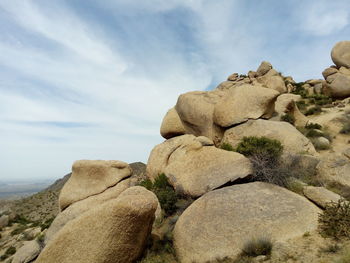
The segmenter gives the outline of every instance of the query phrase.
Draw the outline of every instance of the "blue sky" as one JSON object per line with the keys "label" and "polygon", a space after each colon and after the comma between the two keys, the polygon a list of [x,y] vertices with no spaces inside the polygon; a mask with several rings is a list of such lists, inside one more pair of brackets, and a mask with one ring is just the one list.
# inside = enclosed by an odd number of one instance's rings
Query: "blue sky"
{"label": "blue sky", "polygon": [[288,1],[268,0],[261,1],[189,0],[146,0],[142,1],[120,0],[93,1],[89,0],[0,0],[0,179],[58,178],[70,171],[72,163],[78,159],[115,159],[129,162],[138,161],[146,162],[149,154],[154,145],[162,141],[159,132],[160,123],[167,110],[175,104],[179,94],[189,91],[211,89],[233,72],[245,73],[249,70],[255,70],[262,60],[270,61],[276,69],[286,75],[291,75],[298,81],[322,77],[321,73],[324,68],[331,65],[330,50],[337,41],[350,39],[350,2],[346,0],[333,1],[293,0]]}

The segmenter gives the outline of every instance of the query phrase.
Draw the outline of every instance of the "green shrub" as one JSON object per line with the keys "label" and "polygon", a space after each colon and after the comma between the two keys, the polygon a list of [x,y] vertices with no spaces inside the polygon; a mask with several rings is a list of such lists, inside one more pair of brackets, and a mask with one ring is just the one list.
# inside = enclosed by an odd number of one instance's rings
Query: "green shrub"
{"label": "green shrub", "polygon": [[341,134],[350,134],[350,121],[348,122],[343,124],[343,126],[341,130],[340,131]]}
{"label": "green shrub", "polygon": [[9,224],[12,225],[14,223],[18,223],[24,225],[31,223],[31,221],[27,219],[23,216],[19,215],[16,215],[14,219],[10,220]]}
{"label": "green shrub", "polygon": [[298,108],[298,109],[302,111],[306,109],[307,105],[305,101],[303,100],[299,100],[301,101],[297,101],[296,104]]}
{"label": "green shrub", "polygon": [[48,219],[42,224],[41,225],[41,231],[45,230],[45,229],[49,228],[55,218],[53,217]]}
{"label": "green shrub", "polygon": [[307,92],[302,86],[306,83],[302,82],[298,82],[300,83],[295,83],[294,86],[294,91],[291,93],[301,95],[302,98],[306,98],[307,96]]}
{"label": "green shrub", "polygon": [[318,130],[322,129],[322,126],[320,124],[314,123],[309,123],[304,127],[307,129],[320,129]]}
{"label": "green shrub", "polygon": [[271,253],[273,245],[271,239],[266,237],[259,237],[261,238],[253,239],[244,244],[242,251],[242,255],[245,256],[252,257],[256,257],[262,255],[264,255],[269,256]]}
{"label": "green shrub", "polygon": [[153,183],[150,179],[148,179],[141,181],[139,185],[144,187],[153,192],[157,197],[162,208],[167,216],[170,215],[176,211],[176,203],[178,199],[178,197],[175,191],[171,185],[169,184],[167,176],[163,173],[158,176],[155,179]]}
{"label": "green shrub", "polygon": [[236,151],[246,156],[254,156],[261,155],[263,156],[270,161],[273,161],[279,159],[283,151],[283,147],[281,143],[277,140],[272,139],[265,137],[258,137],[252,136],[250,137],[243,137],[242,141],[238,144]]}
{"label": "green shrub", "polygon": [[281,121],[284,121],[289,123],[293,125],[294,125],[295,121],[295,120],[294,116],[289,113],[287,114],[285,114],[281,116]]}
{"label": "green shrub", "polygon": [[309,108],[305,113],[306,116],[311,115],[322,112],[322,108],[319,106],[316,106]]}
{"label": "green shrub", "polygon": [[318,105],[324,105],[332,103],[332,99],[328,96],[320,94],[313,94],[315,95],[310,95],[306,97],[309,98],[310,103]]}
{"label": "green shrub", "polygon": [[10,234],[12,236],[20,234],[26,229],[26,226],[20,225],[22,226],[20,226],[13,230]]}
{"label": "green shrub", "polygon": [[12,246],[8,248],[5,252],[6,255],[12,255],[16,253],[16,248],[13,246]]}
{"label": "green shrub", "polygon": [[337,239],[344,238],[350,238],[350,203],[342,199],[336,203],[332,202],[326,206],[324,211],[319,216],[319,221],[320,231],[323,235]]}
{"label": "green shrub", "polygon": [[224,150],[231,151],[235,151],[232,145],[228,143],[225,143],[225,142],[221,144],[220,148]]}

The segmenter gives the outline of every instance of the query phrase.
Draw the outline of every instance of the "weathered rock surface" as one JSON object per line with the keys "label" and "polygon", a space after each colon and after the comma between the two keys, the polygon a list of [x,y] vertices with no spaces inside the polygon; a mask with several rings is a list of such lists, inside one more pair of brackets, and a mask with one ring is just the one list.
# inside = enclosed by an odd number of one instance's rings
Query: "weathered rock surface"
{"label": "weathered rock surface", "polygon": [[60,230],[70,221],[82,215],[86,212],[94,208],[94,207],[98,207],[109,200],[117,198],[123,191],[130,187],[130,179],[126,179],[119,183],[115,186],[109,188],[102,193],[97,195],[90,196],[83,200],[74,203],[58,214],[50,226],[45,235],[45,244],[49,243],[58,232]]}
{"label": "weathered rock surface", "polygon": [[106,263],[130,263],[135,261],[142,253],[146,243],[147,238],[150,232],[158,202],[156,196],[151,192],[142,187],[131,187],[123,192],[117,199],[113,199],[99,206],[92,209],[76,219],[69,222],[52,240],[44,249],[38,258],[36,263]]}
{"label": "weathered rock surface", "polygon": [[31,240],[33,241],[26,241],[22,247],[16,252],[12,260],[12,263],[26,263],[33,262],[34,259],[39,255],[41,250],[41,246],[39,244],[36,240]]}
{"label": "weathered rock surface", "polygon": [[334,74],[327,77],[327,81],[328,83],[325,90],[325,93],[335,98],[342,98],[349,97],[350,95],[350,76],[339,72]]}
{"label": "weathered rock surface", "polygon": [[350,68],[350,41],[341,41],[337,43],[336,43],[331,52],[331,57],[335,65],[336,65],[339,67],[343,66],[349,68]]}
{"label": "weathered rock surface", "polygon": [[305,115],[301,113],[297,106],[295,102],[296,102],[302,99],[300,95],[290,94],[281,94],[277,99],[275,105],[275,110],[281,118],[284,114],[289,114],[293,116],[295,120],[294,125],[297,126],[303,127],[307,124],[309,120],[308,119]]}
{"label": "weathered rock surface", "polygon": [[341,199],[341,196],[323,187],[322,187],[306,186],[308,187],[304,187],[303,192],[304,194],[307,198],[315,203],[322,208],[325,208],[328,203],[333,202],[339,202],[337,201]]}
{"label": "weathered rock surface", "polygon": [[286,122],[273,121],[258,119],[260,120],[250,120],[245,123],[227,130],[225,132],[223,139],[224,142],[228,142],[235,147],[242,140],[244,136],[255,136],[260,137],[264,136],[273,139],[279,140],[282,144],[285,151],[292,153],[308,153],[312,155],[316,153],[315,149],[311,142],[292,125]]}
{"label": "weathered rock surface", "polygon": [[202,92],[198,91],[186,93],[179,96],[177,103],[175,108],[185,128],[186,134],[192,134],[196,136],[205,136],[211,139],[215,142],[219,142],[222,138],[223,132],[222,128],[214,124],[213,117],[215,105],[218,101],[220,101],[224,93],[219,90],[209,92]]}
{"label": "weathered rock surface", "polygon": [[329,67],[330,68],[326,68],[322,73],[322,74],[325,80],[326,78],[327,80],[327,77],[338,72],[339,71],[335,68]]}
{"label": "weathered rock surface", "polygon": [[185,134],[185,129],[178,114],[175,109],[176,108],[171,108],[167,113],[164,118],[162,122],[160,130],[161,136],[167,139],[171,138],[176,136]]}
{"label": "weathered rock surface", "polygon": [[9,216],[7,215],[2,215],[0,218],[0,228],[2,228],[6,227],[9,223]]}
{"label": "weathered rock surface", "polygon": [[320,210],[313,204],[301,196],[275,185],[259,182],[236,185],[209,192],[197,200],[188,208],[184,212],[177,221],[174,231],[174,245],[181,263],[191,263],[214,262],[225,257],[236,258],[246,242],[258,237],[268,237],[275,241],[283,241],[295,237],[302,236],[305,232],[315,230],[318,224],[318,214]]}
{"label": "weathered rock surface", "polygon": [[130,176],[132,172],[131,169],[127,163],[119,161],[88,160],[81,160],[74,163],[72,169],[72,175],[62,189],[59,199],[60,210],[64,209],[73,203],[86,198],[90,196],[98,194],[115,185],[123,179]]}
{"label": "weathered rock surface", "polygon": [[209,191],[240,178],[243,178],[252,173],[251,163],[248,159],[239,153],[231,152],[216,148],[208,138],[202,137],[196,137],[192,135],[183,135],[168,140],[156,146],[152,151],[149,158],[147,166],[147,176],[153,179],[162,173],[165,173],[171,183],[177,191],[195,197],[200,196]]}
{"label": "weathered rock surface", "polygon": [[231,89],[227,92],[224,99],[220,103],[215,106],[214,117],[214,122],[222,127],[227,127],[232,125],[241,123],[250,119],[256,119],[261,117],[270,118],[274,110],[274,101],[280,93],[271,89],[265,88],[261,86],[259,87],[247,84],[245,84]]}
{"label": "weathered rock surface", "polygon": [[[266,87],[277,91],[280,93],[285,93],[287,90],[285,83],[283,79],[277,71],[272,68],[270,70],[265,73],[266,74],[261,75],[258,73],[257,81],[261,84],[265,85]],[[266,71],[268,67],[269,66],[263,66],[264,69],[261,73]],[[264,62],[263,62],[259,68],[263,65]]]}
{"label": "weathered rock surface", "polygon": [[268,61],[263,61],[258,68],[256,72],[258,76],[260,76],[264,75],[269,71],[273,68],[272,67],[271,63],[267,62]]}
{"label": "weathered rock surface", "polygon": [[335,183],[346,187],[350,187],[350,160],[346,157],[340,154],[331,153],[323,157],[321,161],[317,167],[318,174],[325,182],[330,183]]}

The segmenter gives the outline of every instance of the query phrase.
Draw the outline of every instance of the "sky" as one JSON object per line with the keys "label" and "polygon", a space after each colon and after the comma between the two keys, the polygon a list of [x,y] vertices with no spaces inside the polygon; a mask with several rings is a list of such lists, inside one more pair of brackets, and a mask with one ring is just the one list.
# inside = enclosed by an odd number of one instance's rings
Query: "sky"
{"label": "sky", "polygon": [[0,0],[0,180],[57,179],[70,172],[73,161],[81,159],[121,160],[127,162],[141,161],[146,163],[150,152],[155,145],[163,141],[159,133],[160,124],[167,110],[175,105],[179,95],[188,91],[213,89],[230,74],[236,72],[243,74],[256,69],[263,60],[271,62],[275,69],[300,81],[315,78],[322,78],[321,72],[331,64],[330,51],[336,42],[350,39],[350,0],[344,0],[288,0],[284,1],[274,0],[145,0],[141,1],[131,0]]}

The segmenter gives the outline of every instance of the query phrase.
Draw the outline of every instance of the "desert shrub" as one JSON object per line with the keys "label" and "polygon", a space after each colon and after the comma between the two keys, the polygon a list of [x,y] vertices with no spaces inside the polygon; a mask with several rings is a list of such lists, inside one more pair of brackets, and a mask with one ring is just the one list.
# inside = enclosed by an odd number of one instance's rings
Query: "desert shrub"
{"label": "desert shrub", "polygon": [[13,246],[12,246],[8,248],[5,252],[6,255],[12,255],[16,253],[16,248]]}
{"label": "desert shrub", "polygon": [[230,151],[234,151],[234,149],[232,145],[228,143],[225,142],[221,144],[220,148],[224,150]]}
{"label": "desert shrub", "polygon": [[53,217],[48,219],[39,227],[41,227],[41,231],[45,230],[45,229],[49,228],[55,218]]}
{"label": "desert shrub", "polygon": [[350,134],[350,121],[345,123],[344,122],[342,129],[340,131],[341,134]]}
{"label": "desert shrub", "polygon": [[242,141],[237,145],[236,151],[244,155],[249,157],[254,156],[262,156],[270,161],[275,161],[279,159],[283,151],[283,147],[281,143],[277,140],[272,139],[265,137],[258,137],[252,136],[250,137],[243,137]]}
{"label": "desert shrub", "polygon": [[295,121],[295,119],[293,115],[289,113],[285,114],[281,116],[281,121],[284,121],[289,123],[293,125],[294,125]]}
{"label": "desert shrub", "polygon": [[153,183],[150,179],[146,179],[140,182],[140,186],[142,186],[153,192],[157,197],[161,206],[164,211],[166,215],[170,215],[176,211],[176,204],[178,197],[175,191],[171,185],[169,184],[167,176],[163,173],[161,174],[155,178],[154,182]]}
{"label": "desert shrub", "polygon": [[12,231],[11,231],[10,235],[12,236],[20,234],[26,229],[26,228],[27,227],[22,225],[18,227]]}
{"label": "desert shrub", "polygon": [[259,237],[261,238],[256,238],[249,241],[244,244],[242,251],[242,255],[245,256],[252,257],[256,257],[262,255],[264,255],[269,256],[271,253],[273,245],[271,239],[267,237]]}
{"label": "desert shrub", "polygon": [[306,109],[307,105],[307,103],[303,100],[299,100],[301,101],[297,101],[296,104],[298,108],[298,109],[302,111]]}
{"label": "desert shrub", "polygon": [[247,75],[243,74],[240,74],[239,77],[242,78],[247,78]]}
{"label": "desert shrub", "polygon": [[326,206],[324,211],[319,216],[319,223],[321,234],[326,235],[324,236],[332,237],[336,239],[345,238],[350,238],[350,203],[342,199],[337,202],[332,202]]}
{"label": "desert shrub", "polygon": [[295,83],[294,86],[295,87],[293,92],[291,93],[301,95],[302,98],[306,98],[307,96],[307,92],[302,86],[306,83],[302,82],[298,82],[300,83]]}
{"label": "desert shrub", "polygon": [[310,103],[318,105],[324,105],[332,103],[332,99],[328,96],[320,94],[316,94],[307,96],[309,99]]}
{"label": "desert shrub", "polygon": [[322,126],[320,124],[314,123],[309,123],[304,127],[307,129],[322,129]]}
{"label": "desert shrub", "polygon": [[322,112],[322,108],[319,106],[316,106],[309,108],[305,113],[306,116],[311,115]]}
{"label": "desert shrub", "polygon": [[16,223],[23,225],[29,224],[32,222],[26,218],[25,217],[20,215],[17,215],[13,218],[15,219],[10,220],[9,225],[13,225],[11,224]]}

